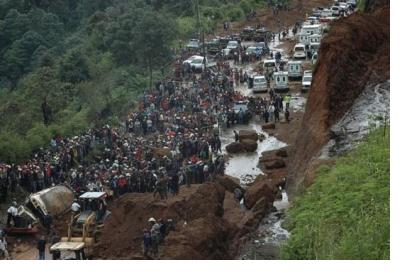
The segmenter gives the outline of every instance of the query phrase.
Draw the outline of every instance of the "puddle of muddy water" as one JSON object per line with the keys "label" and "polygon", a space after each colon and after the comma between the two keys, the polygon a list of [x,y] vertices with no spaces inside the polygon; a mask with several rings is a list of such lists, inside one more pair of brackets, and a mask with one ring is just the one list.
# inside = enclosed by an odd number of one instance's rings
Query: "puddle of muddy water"
{"label": "puddle of muddy water", "polygon": [[230,156],[226,166],[225,172],[226,174],[239,179],[242,185],[246,185],[252,183],[258,175],[263,174],[262,170],[258,168],[259,158],[264,151],[279,149],[286,146],[287,144],[278,140],[274,137],[269,135],[262,130],[261,125],[254,120],[247,125],[237,125],[232,128],[226,129],[222,129],[220,134],[223,152],[226,153],[226,146],[234,141],[234,136],[233,129],[238,131],[243,129],[248,130],[255,130],[259,134],[265,135],[265,140],[258,143],[258,147],[255,153],[244,153],[232,155]]}

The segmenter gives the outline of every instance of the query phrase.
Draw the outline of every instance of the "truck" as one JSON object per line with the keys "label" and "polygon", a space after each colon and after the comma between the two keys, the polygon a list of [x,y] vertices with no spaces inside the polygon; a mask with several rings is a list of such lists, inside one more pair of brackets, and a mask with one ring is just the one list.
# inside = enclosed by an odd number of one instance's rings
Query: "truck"
{"label": "truck", "polygon": [[244,28],[240,34],[241,40],[244,41],[249,41],[253,40],[255,33],[255,29],[249,26],[248,26]]}
{"label": "truck", "polygon": [[37,227],[38,224],[43,221],[45,216],[49,215],[55,219],[65,213],[69,210],[74,200],[74,191],[68,187],[63,185],[59,185],[39,191],[28,196],[24,204],[19,206],[17,214],[18,225],[14,225],[14,227],[6,228],[5,231],[9,234],[35,234],[38,232]]}

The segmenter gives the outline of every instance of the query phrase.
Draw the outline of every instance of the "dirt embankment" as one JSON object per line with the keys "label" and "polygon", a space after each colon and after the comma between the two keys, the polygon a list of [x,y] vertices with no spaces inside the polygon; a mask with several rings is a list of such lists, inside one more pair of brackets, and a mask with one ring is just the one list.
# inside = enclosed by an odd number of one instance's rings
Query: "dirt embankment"
{"label": "dirt embankment", "polygon": [[[164,244],[160,246],[160,259],[231,259],[235,257],[244,236],[254,230],[268,211],[277,193],[277,188],[273,181],[256,184],[248,189],[245,196],[245,203],[248,208],[241,207],[239,203],[234,197],[233,190],[240,187],[236,180],[228,176],[218,177],[215,183],[210,183],[182,188],[180,194],[165,201],[154,199],[152,194],[132,193],[124,195],[110,206],[112,215],[107,222],[95,250],[95,257],[99,259],[144,259],[142,248],[142,237],[143,229],[150,229],[147,222],[150,217],[166,220],[171,218],[175,223],[175,229],[170,232],[165,239]],[[270,195],[265,195],[268,190]]]}
{"label": "dirt embankment", "polygon": [[344,19],[339,20],[333,24],[329,33],[322,41],[317,65],[314,72],[314,77],[301,127],[297,137],[293,152],[294,155],[290,164],[289,176],[291,189],[291,194],[297,193],[299,186],[308,185],[309,181],[302,184],[304,176],[312,172],[312,166],[318,164],[313,162],[318,153],[330,138],[330,129],[348,110],[364,89],[367,84],[380,82],[388,79],[390,74],[389,55],[390,50],[389,46],[390,40],[389,28],[390,24],[390,7],[387,5],[374,9],[370,6],[371,13],[356,13]]}

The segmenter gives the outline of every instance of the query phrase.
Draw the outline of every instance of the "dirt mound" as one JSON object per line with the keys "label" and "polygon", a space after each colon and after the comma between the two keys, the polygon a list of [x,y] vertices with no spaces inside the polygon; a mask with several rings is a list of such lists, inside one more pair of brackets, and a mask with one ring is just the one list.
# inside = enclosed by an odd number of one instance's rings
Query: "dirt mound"
{"label": "dirt mound", "polygon": [[240,180],[236,178],[232,177],[228,175],[219,175],[215,178],[215,182],[219,184],[224,187],[226,191],[233,193],[236,188],[242,189],[242,187],[240,185]]}
{"label": "dirt mound", "polygon": [[230,258],[227,253],[229,250],[229,243],[228,239],[229,233],[229,229],[221,219],[211,215],[207,217],[196,219],[191,222],[188,222],[182,229],[172,232],[167,236],[161,258],[163,259],[184,260],[193,259],[197,260],[204,259],[226,259]]}
{"label": "dirt mound", "polygon": [[[319,58],[314,73],[314,77],[301,127],[296,138],[295,148],[293,152],[294,156],[290,164],[289,185],[294,186],[299,186],[302,178],[311,161],[328,141],[330,127],[340,119],[349,109],[368,83],[384,81],[389,78],[390,71],[389,58],[389,50],[390,37],[389,33],[390,23],[390,6],[385,6],[370,13],[356,13],[346,18],[338,20],[332,25],[329,33],[322,41],[319,54]],[[292,194],[297,191],[296,187],[291,189]]]}
{"label": "dirt mound", "polygon": [[239,130],[239,139],[241,142],[246,139],[256,141],[258,141],[259,138],[257,132],[254,130]]}
{"label": "dirt mound", "polygon": [[252,209],[255,205],[258,200],[262,198],[266,199],[267,203],[273,203],[278,191],[278,189],[276,185],[273,180],[263,180],[259,182],[258,182],[247,188],[244,197],[244,202],[245,206],[249,209]]}
{"label": "dirt mound", "polygon": [[[96,248],[96,257],[103,259],[127,259],[138,258],[142,255],[141,238],[143,229],[148,227],[147,221],[150,217],[168,219],[173,219],[176,223],[176,230],[169,235],[174,240],[178,240],[184,244],[169,243],[167,238],[161,254],[161,258],[176,257],[193,259],[198,258],[196,250],[200,244],[213,243],[212,239],[207,239],[213,236],[219,240],[221,232],[225,232],[228,229],[222,229],[217,227],[216,220],[221,219],[223,212],[223,204],[225,192],[222,186],[215,184],[205,184],[201,185],[195,185],[189,188],[182,188],[180,194],[165,201],[161,201],[153,198],[152,194],[130,193],[125,195],[113,203],[110,208],[112,215],[108,221],[102,233],[100,241]],[[202,231],[212,225],[214,233],[207,235]],[[177,252],[177,246],[183,247],[185,251],[187,247],[192,248],[194,251]],[[203,258],[213,259],[216,255],[209,255],[205,252],[201,252]],[[169,246],[174,247],[171,251],[167,247]],[[188,238],[194,234],[195,232],[195,238]],[[166,252],[170,252],[168,257]]]}

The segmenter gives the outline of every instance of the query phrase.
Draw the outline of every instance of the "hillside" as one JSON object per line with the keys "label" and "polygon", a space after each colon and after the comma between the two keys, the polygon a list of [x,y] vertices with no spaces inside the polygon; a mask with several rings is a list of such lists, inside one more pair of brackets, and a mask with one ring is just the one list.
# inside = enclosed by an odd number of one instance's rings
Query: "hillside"
{"label": "hillside", "polygon": [[[23,160],[33,151],[49,143],[50,139],[57,135],[69,136],[77,134],[95,125],[108,123],[118,124],[134,105],[140,93],[151,86],[152,82],[166,77],[169,63],[174,55],[173,47],[178,45],[178,41],[195,36],[197,29],[194,1],[96,0],[75,1],[63,0],[50,1],[0,0],[0,161],[14,162]],[[254,8],[266,5],[266,0],[219,1],[203,0],[200,4],[200,17],[206,31],[211,33],[222,20],[236,20],[242,18]]]}
{"label": "hillside", "polygon": [[282,251],[282,258],[287,259],[389,259],[390,253],[390,206],[389,202],[390,194],[390,159],[389,131],[382,128],[371,133],[367,139],[354,151],[338,159],[333,166],[322,166],[315,180],[303,196],[296,200],[288,214],[287,227],[291,232],[291,237]]}

